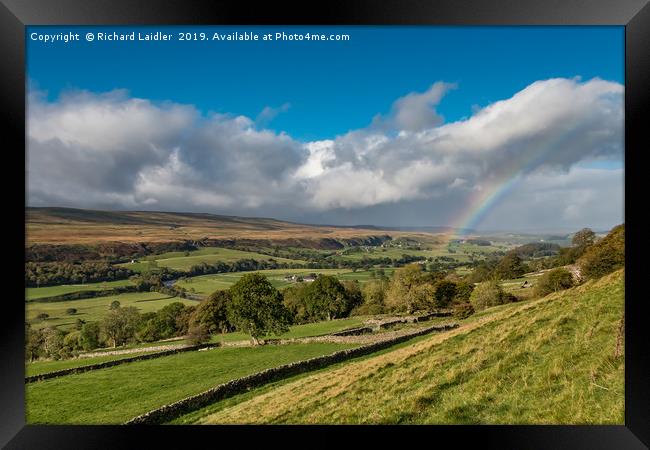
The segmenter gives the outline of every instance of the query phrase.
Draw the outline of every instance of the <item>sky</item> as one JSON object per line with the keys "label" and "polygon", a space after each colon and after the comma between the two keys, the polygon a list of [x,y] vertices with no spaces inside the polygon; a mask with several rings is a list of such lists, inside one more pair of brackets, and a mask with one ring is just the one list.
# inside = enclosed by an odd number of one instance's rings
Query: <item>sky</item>
{"label": "sky", "polygon": [[[572,231],[587,226],[604,231],[623,221],[623,152],[624,28],[614,27],[61,27],[27,27],[28,127],[27,165],[28,205],[112,209],[186,211],[271,217],[308,223],[393,226],[454,226],[507,231]],[[264,34],[295,34],[349,35],[349,41],[261,40]],[[236,32],[258,34],[258,41],[212,40]],[[100,41],[99,33],[135,34],[136,41]],[[170,41],[137,41],[138,37],[158,32],[172,36]],[[179,33],[205,33],[206,40],[178,41]],[[60,37],[77,32],[81,40],[65,42]],[[92,43],[85,39],[86,32],[94,35]]]}

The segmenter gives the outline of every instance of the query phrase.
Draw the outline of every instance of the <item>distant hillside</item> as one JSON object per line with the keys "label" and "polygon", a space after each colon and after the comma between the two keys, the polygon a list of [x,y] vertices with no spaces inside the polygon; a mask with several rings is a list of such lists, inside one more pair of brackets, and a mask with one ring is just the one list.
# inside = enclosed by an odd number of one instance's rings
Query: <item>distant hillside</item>
{"label": "distant hillside", "polygon": [[299,224],[268,218],[238,217],[198,213],[155,212],[135,211],[105,211],[68,208],[35,208],[31,207],[26,209],[26,228],[28,245],[39,244],[93,244],[113,242],[130,243],[151,243],[242,239],[280,241],[289,240],[360,239],[377,236],[409,234],[397,232],[386,233],[377,229],[367,229],[356,227],[342,227]]}
{"label": "distant hillside", "polygon": [[492,424],[624,424],[624,353],[621,321],[624,310],[624,277],[622,269],[599,280],[536,300],[492,308],[471,317],[456,330],[433,336],[399,349],[294,380],[258,393],[248,393],[242,402],[221,409],[217,406],[193,414],[191,418],[201,423],[253,423]]}

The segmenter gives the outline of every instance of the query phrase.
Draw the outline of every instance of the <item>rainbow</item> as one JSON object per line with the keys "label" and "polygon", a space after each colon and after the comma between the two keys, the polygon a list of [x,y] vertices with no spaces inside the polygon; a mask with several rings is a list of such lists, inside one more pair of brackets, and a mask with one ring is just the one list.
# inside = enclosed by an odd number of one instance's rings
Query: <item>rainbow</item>
{"label": "rainbow", "polygon": [[494,172],[478,187],[468,197],[465,205],[455,217],[450,222],[450,226],[455,230],[446,237],[450,240],[457,239],[466,234],[463,230],[476,228],[496,205],[507,196],[524,176],[548,161],[549,155],[556,151],[570,147],[564,143],[570,140],[575,134],[580,132],[581,126],[578,126],[568,133],[559,133],[557,137],[540,140],[534,149],[528,149],[527,156],[518,157],[515,155],[502,164],[498,171]]}

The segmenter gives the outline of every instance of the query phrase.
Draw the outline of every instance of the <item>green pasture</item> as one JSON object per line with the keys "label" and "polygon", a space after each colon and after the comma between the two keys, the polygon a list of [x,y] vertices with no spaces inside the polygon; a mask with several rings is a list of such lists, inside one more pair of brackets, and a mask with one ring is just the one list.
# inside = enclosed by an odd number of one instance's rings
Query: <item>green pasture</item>
{"label": "green pasture", "polygon": [[97,290],[110,289],[127,286],[132,283],[128,280],[118,280],[114,281],[79,284],[75,284],[30,288],[26,288],[26,300],[29,301],[71,293],[90,290]]}
{"label": "green pasture", "polygon": [[[53,326],[63,329],[70,329],[76,324],[77,318],[87,321],[100,321],[108,313],[110,304],[115,300],[119,301],[121,306],[134,306],[142,313],[159,310],[166,305],[173,302],[181,302],[187,305],[197,305],[198,301],[173,297],[156,292],[142,292],[140,293],[127,293],[118,295],[92,298],[57,302],[27,302],[26,307],[26,318],[34,328],[41,328]],[[48,319],[40,320],[36,317],[42,313],[49,314]],[[71,315],[65,311],[71,307],[78,311]]]}
{"label": "green pasture", "polygon": [[[305,263],[303,261],[271,256],[263,254],[224,248],[212,247],[208,247],[189,252],[169,252],[158,255],[152,255],[138,260],[134,263],[124,263],[119,265],[137,272],[142,272],[155,267],[165,267],[176,270],[187,271],[193,266],[203,263],[212,264],[219,262],[229,263],[244,259],[251,259],[261,261],[273,259],[280,263]],[[155,261],[155,265],[151,263]]]}
{"label": "green pasture", "polygon": [[121,424],[133,417],[158,407],[204,391],[227,381],[291,362],[331,353],[354,345],[323,343],[231,348],[218,348],[207,351],[184,353],[148,360],[32,383],[26,385],[26,416],[28,424]]}

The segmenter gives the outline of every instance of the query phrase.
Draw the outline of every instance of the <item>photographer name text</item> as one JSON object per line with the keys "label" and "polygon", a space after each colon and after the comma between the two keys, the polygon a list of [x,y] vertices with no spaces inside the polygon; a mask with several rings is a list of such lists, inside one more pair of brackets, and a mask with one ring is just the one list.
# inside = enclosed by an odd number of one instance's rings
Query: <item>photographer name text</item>
{"label": "photographer name text", "polygon": [[160,31],[148,32],[134,32],[121,33],[113,31],[111,32],[93,32],[79,33],[73,32],[52,34],[32,32],[28,37],[33,41],[38,41],[46,44],[69,43],[82,41],[91,42],[126,42],[145,41],[154,42],[177,41],[197,42],[202,41],[230,42],[263,41],[350,41],[350,34],[298,33],[288,33],[283,31],[268,33],[259,33],[246,31],[242,32],[237,31],[226,33],[186,32],[168,33]]}

